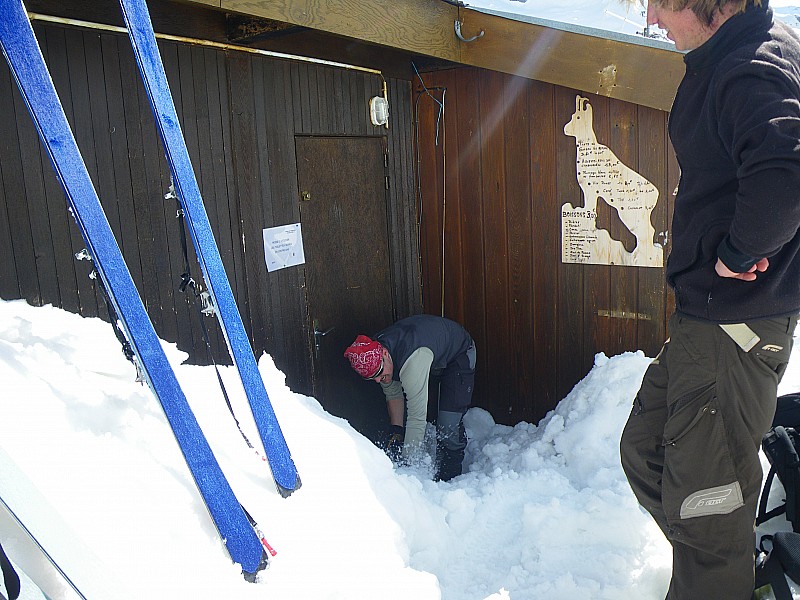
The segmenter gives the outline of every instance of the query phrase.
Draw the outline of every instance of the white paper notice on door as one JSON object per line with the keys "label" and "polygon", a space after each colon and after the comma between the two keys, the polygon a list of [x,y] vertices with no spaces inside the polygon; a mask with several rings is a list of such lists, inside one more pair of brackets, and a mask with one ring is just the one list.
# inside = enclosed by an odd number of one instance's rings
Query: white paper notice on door
{"label": "white paper notice on door", "polygon": [[304,264],[305,260],[300,223],[263,229],[263,235],[266,265],[269,272],[297,265]]}

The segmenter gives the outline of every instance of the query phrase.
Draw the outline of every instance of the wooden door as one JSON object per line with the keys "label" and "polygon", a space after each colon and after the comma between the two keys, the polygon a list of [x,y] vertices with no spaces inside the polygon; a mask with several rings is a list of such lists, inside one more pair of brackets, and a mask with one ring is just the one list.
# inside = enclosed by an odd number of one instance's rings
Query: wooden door
{"label": "wooden door", "polygon": [[362,380],[351,368],[343,352],[358,334],[372,335],[392,322],[393,314],[390,274],[384,139],[371,137],[299,137],[295,139],[302,232],[304,244],[309,326],[312,352],[312,379],[315,396],[328,412],[345,418],[358,430],[370,436],[387,421],[385,404],[379,384]]}

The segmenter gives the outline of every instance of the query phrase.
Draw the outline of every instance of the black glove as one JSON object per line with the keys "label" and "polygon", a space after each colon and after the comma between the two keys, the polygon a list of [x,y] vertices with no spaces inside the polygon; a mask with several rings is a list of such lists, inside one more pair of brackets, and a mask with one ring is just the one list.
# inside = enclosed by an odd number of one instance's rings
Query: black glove
{"label": "black glove", "polygon": [[384,447],[384,451],[394,463],[398,463],[401,459],[404,442],[404,437],[405,431],[404,427],[397,425],[392,425],[389,436]]}

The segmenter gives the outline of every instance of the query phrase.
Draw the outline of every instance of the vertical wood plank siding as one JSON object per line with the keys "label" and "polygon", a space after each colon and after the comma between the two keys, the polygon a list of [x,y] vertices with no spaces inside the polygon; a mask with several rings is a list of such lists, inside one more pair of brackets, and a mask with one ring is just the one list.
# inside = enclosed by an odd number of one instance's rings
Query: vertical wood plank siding
{"label": "vertical wood plank siding", "polygon": [[[417,82],[414,91],[419,123],[417,143],[419,152],[423,305],[426,312],[448,316],[463,323],[477,341],[479,361],[474,400],[502,423],[537,422],[589,371],[598,352],[608,355],[640,350],[654,357],[664,340],[666,316],[674,304],[664,282],[664,269],[567,264],[561,262],[561,205],[584,205],[577,179],[575,140],[562,132],[574,112],[576,94],[590,98],[598,142],[611,148],[618,158],[651,181],[659,190],[659,201],[651,217],[657,234],[668,231],[678,170],[666,132],[667,113],[595,95],[474,68],[461,68],[421,74],[427,91]],[[599,219],[622,244],[635,242],[614,211],[599,202]],[[444,120],[438,120],[439,106],[428,94],[445,99]]]}
{"label": "vertical wood plank siding", "polygon": [[[385,140],[391,196],[389,222],[393,291],[398,318],[421,311],[412,148],[411,82],[389,78],[391,128],[373,127],[368,119],[368,99],[382,92],[382,80],[373,74],[169,42],[159,42],[187,145],[224,264],[257,357],[265,351],[271,354],[294,390],[311,394],[310,342],[306,316],[304,268],[298,267],[267,273],[262,244],[262,229],[300,221],[294,143],[295,135],[377,136]],[[198,316],[178,288],[184,267],[176,202],[163,199],[171,180],[149,106],[126,35],[39,24],[34,27],[83,156],[130,270],[159,335],[190,354],[192,362],[209,363]],[[73,257],[84,245],[66,209],[66,200],[4,61],[0,65],[0,182],[0,298],[23,298],[34,305],[51,304],[88,316],[107,316],[105,307],[88,276],[92,266]],[[215,321],[208,319],[214,360],[228,362],[223,339]],[[188,242],[192,276],[200,283],[202,274]]]}
{"label": "vertical wood plank siding", "polygon": [[[370,125],[367,101],[383,89],[380,77],[367,73],[160,41],[182,127],[228,276],[256,353],[270,352],[295,391],[311,393],[311,338],[306,315],[305,272],[302,267],[267,272],[263,254],[262,229],[299,221],[295,135],[382,137],[387,152],[389,197],[388,227],[395,319],[422,311],[448,316],[464,324],[479,344],[475,403],[489,410],[500,423],[537,422],[588,372],[598,351],[610,355],[638,349],[655,356],[665,337],[666,316],[674,309],[674,298],[666,289],[663,269],[561,263],[561,205],[584,203],[575,172],[575,140],[562,132],[574,112],[576,94],[590,97],[598,141],[659,188],[659,201],[651,217],[659,242],[668,241],[678,169],[666,132],[667,113],[599,96],[475,68],[449,69],[421,74],[426,86],[400,79],[388,79],[390,129]],[[135,281],[160,336],[176,343],[197,363],[209,363],[198,316],[178,287],[184,267],[175,201],[164,201],[170,175],[126,36],[37,23],[37,34],[91,175]],[[103,302],[88,277],[92,265],[73,258],[84,245],[66,210],[66,202],[5,63],[0,64],[0,259],[0,297],[59,306],[82,315],[107,317]],[[632,241],[613,210],[599,202],[599,219],[623,245]],[[224,342],[214,320],[209,320],[214,360],[228,362]],[[192,275],[200,282],[200,270],[189,244]]]}

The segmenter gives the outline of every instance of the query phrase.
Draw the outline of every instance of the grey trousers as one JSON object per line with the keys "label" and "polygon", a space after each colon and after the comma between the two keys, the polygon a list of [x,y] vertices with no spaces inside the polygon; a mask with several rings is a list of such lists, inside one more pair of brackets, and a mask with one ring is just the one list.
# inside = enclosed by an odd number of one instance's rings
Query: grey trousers
{"label": "grey trousers", "polygon": [[473,341],[465,353],[458,356],[442,373],[439,379],[439,408],[437,416],[437,467],[436,480],[448,481],[461,474],[467,440],[463,423],[463,418],[470,405],[474,387],[476,360],[476,349]]}
{"label": "grey trousers", "polygon": [[788,364],[797,317],[759,320],[729,327],[673,315],[669,324],[670,338],[648,368],[620,442],[622,466],[639,503],[651,514],[673,547],[673,568],[667,600],[750,600],[753,590],[755,537],[754,522],[762,478],[758,453],[762,437],[770,427],[774,415],[778,384]]}
{"label": "grey trousers", "polygon": [[438,377],[432,377],[432,381],[438,381],[439,385],[438,413],[437,418],[437,439],[441,445],[450,450],[462,451],[466,445],[466,438],[464,434],[462,420],[465,413],[470,406],[474,387],[476,360],[476,348],[474,342],[469,347],[466,352],[456,357],[453,363],[447,366]]}

